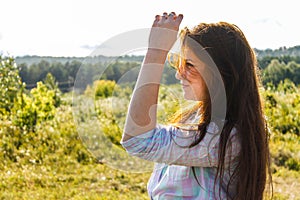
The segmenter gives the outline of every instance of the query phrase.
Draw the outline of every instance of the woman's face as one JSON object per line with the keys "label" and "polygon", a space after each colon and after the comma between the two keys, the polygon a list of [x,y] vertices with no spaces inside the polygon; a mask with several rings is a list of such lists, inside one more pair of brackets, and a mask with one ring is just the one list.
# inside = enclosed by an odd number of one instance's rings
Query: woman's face
{"label": "woman's face", "polygon": [[203,100],[207,99],[209,95],[207,87],[203,78],[201,75],[202,73],[205,69],[205,63],[204,63],[191,51],[187,49],[184,54],[185,54],[185,62],[183,62],[185,66],[181,66],[179,67],[184,68],[183,73],[185,77],[183,77],[177,70],[177,72],[175,77],[180,81],[184,94],[184,98],[187,100],[203,101]]}

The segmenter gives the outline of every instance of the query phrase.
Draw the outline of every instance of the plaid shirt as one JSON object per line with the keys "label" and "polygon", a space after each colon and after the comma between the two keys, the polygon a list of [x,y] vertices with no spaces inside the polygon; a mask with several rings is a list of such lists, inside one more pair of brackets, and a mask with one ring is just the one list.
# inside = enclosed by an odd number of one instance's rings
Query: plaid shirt
{"label": "plaid shirt", "polygon": [[[211,121],[207,128],[207,132],[203,140],[197,145],[191,148],[187,148],[193,140],[195,131],[186,131],[170,126],[159,125],[154,129],[121,143],[129,154],[147,160],[156,162],[154,170],[148,183],[148,192],[151,199],[177,200],[206,199],[204,200],[226,199],[226,188],[231,174],[236,165],[235,159],[240,149],[240,145],[236,136],[236,129],[232,130],[227,147],[225,161],[225,171],[223,179],[218,181],[214,185],[218,161],[218,151],[220,134],[217,125]],[[235,192],[234,190],[235,186],[231,185],[229,189],[230,196],[234,196]],[[192,166],[195,168],[196,179],[193,172]]]}

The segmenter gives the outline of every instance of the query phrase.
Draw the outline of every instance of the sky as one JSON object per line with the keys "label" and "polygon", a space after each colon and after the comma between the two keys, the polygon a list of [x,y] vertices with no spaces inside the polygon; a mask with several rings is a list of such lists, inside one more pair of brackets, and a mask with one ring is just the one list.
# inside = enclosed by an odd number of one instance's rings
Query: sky
{"label": "sky", "polygon": [[224,21],[237,24],[244,33],[250,44],[253,48],[264,49],[276,49],[283,46],[292,47],[300,44],[300,31],[297,0],[287,0],[283,1],[271,0],[253,0],[249,1],[235,0],[209,0],[205,1],[201,0],[126,0],[108,0],[104,1],[98,0],[25,0],[0,0],[0,54],[7,54],[13,56],[34,55],[45,56],[87,56],[91,54],[96,46],[100,45],[117,35],[133,30],[145,28],[150,28],[156,14],[162,14],[164,11],[169,12],[173,11],[183,14],[184,18],[180,28],[187,26],[192,27],[201,22],[215,22]]}

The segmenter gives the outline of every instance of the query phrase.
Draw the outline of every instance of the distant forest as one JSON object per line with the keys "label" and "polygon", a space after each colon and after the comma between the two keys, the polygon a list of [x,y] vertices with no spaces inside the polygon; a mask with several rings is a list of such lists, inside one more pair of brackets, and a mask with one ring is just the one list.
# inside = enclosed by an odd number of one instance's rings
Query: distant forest
{"label": "distant forest", "polygon": [[[52,74],[57,82],[61,91],[65,92],[70,91],[73,87],[78,73],[80,73],[80,80],[84,80],[80,86],[83,91],[87,86],[92,84],[95,80],[104,79],[118,81],[123,78],[125,74],[131,71],[128,80],[135,80],[138,74],[138,70],[133,70],[138,68],[141,64],[143,57],[134,55],[130,56],[126,55],[125,56],[115,57],[98,56],[92,57],[52,57],[30,56],[16,57],[15,60],[19,68],[22,81],[25,82],[28,89],[35,87],[38,81],[43,81],[49,72]],[[282,47],[278,49],[274,50],[269,49],[263,50],[254,49],[258,59],[259,68],[261,69],[261,73],[263,84],[271,83],[276,86],[279,82],[288,79],[297,85],[300,84],[300,46],[296,46],[290,48]],[[174,76],[176,72],[170,66],[166,66],[162,82],[165,84],[171,84],[178,83]]]}

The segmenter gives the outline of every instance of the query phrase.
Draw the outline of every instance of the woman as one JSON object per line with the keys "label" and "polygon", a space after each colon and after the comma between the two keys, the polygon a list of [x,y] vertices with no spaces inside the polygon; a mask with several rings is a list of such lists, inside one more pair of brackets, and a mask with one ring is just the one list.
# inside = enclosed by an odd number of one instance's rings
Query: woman
{"label": "woman", "polygon": [[[148,184],[148,192],[151,199],[239,199],[254,200],[263,199],[268,176],[271,178],[269,168],[270,164],[267,129],[263,114],[259,93],[259,83],[256,72],[257,65],[255,55],[242,32],[237,26],[223,22],[210,24],[202,23],[191,30],[185,28],[180,34],[182,45],[180,55],[175,57],[171,62],[177,69],[176,77],[180,80],[184,93],[184,98],[196,103],[178,112],[169,126],[160,125],[156,123],[156,107],[160,81],[165,61],[171,48],[176,40],[178,29],[184,16],[173,13],[156,16],[149,37],[149,47],[140,71],[135,90],[130,103],[123,135],[121,143],[129,154],[157,163]],[[218,73],[213,69],[215,65]]]}

